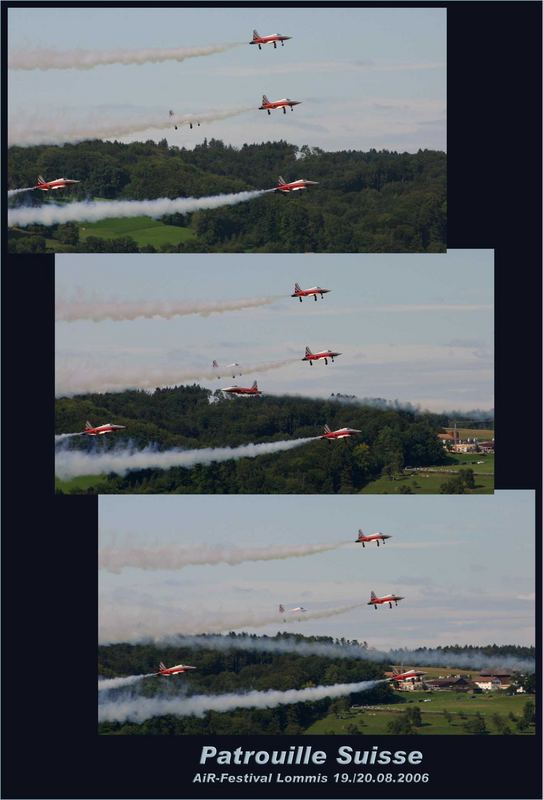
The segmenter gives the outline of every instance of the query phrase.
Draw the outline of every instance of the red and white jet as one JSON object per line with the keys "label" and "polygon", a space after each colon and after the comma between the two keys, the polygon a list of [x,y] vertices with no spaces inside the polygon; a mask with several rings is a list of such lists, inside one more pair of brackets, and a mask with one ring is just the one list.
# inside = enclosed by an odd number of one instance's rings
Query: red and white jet
{"label": "red and white jet", "polygon": [[372,533],[374,534],[365,535],[361,529],[359,528],[358,537],[354,542],[361,543],[363,547],[365,547],[365,543],[369,543],[373,541],[376,541],[378,548],[380,545],[381,540],[385,545],[385,540],[391,538],[391,536],[380,532]]}
{"label": "red and white jet", "polygon": [[[231,374],[234,379],[236,375],[242,375],[241,371],[233,370],[231,369],[240,366],[236,361],[230,364],[225,365],[221,368],[216,360],[213,360],[212,365],[213,369],[221,369],[221,371],[228,371],[232,370]],[[217,374],[217,378],[221,378],[221,375]]]}
{"label": "red and white jet", "polygon": [[393,682],[400,681],[411,680],[415,680],[420,677],[427,674],[423,671],[412,669],[404,671],[403,668],[394,667],[392,677],[388,679]]}
{"label": "red and white jet", "polygon": [[106,424],[99,426],[93,426],[88,420],[85,425],[85,430],[81,432],[82,434],[92,436],[102,435],[114,432],[125,428],[125,426],[112,424]]}
{"label": "red and white jet", "polygon": [[251,387],[240,387],[236,385],[234,386],[222,388],[221,391],[231,394],[239,395],[243,395],[258,396],[262,394],[262,391],[258,389],[257,382],[255,379]]}
{"label": "red and white jet", "polygon": [[46,181],[42,176],[38,176],[37,183],[34,188],[43,191],[48,191],[61,189],[66,187],[70,185],[79,183],[80,181],[69,179],[61,178],[50,181]]}
{"label": "red and white jet", "polygon": [[305,190],[309,186],[314,185],[318,185],[318,182],[304,179],[299,179],[295,181],[290,182],[286,182],[282,176],[279,176],[278,180],[278,184],[275,190],[286,194],[292,192],[301,190]]}
{"label": "red and white jet", "polygon": [[159,667],[159,671],[155,675],[171,676],[182,673],[187,672],[185,671],[196,669],[196,667],[182,664],[167,668],[166,667],[163,662],[160,662]]}
{"label": "red and white jet", "polygon": [[280,604],[278,608],[280,614],[289,613],[306,613],[306,609],[300,606],[301,607],[296,607],[288,609],[285,609],[283,605]]}
{"label": "red and white jet", "polygon": [[326,365],[328,364],[328,359],[330,358],[333,364],[335,356],[336,357],[342,354],[341,353],[328,350],[313,353],[310,348],[306,346],[305,351],[305,356],[300,360],[305,361],[309,361],[310,365],[315,361],[323,359]]}
{"label": "red and white jet", "polygon": [[370,596],[370,600],[366,605],[373,605],[376,610],[378,605],[388,603],[390,608],[392,608],[392,603],[394,603],[397,607],[398,601],[405,599],[403,597],[392,594],[379,597],[372,591]]}
{"label": "red and white jet", "polygon": [[347,438],[362,432],[360,430],[348,428],[346,427],[332,431],[327,424],[324,427],[324,434],[319,437],[322,439],[334,440],[338,439]]}
{"label": "red and white jet", "polygon": [[292,100],[288,98],[284,98],[276,101],[270,101],[265,94],[262,98],[262,104],[259,108],[259,110],[267,110],[268,115],[270,115],[272,110],[282,108],[284,113],[286,114],[286,107],[290,107],[291,111],[293,110],[293,106],[300,104],[303,101]]}
{"label": "red and white jet", "polygon": [[[193,129],[193,126],[196,125],[200,128],[200,121],[196,120],[188,120],[187,123],[189,125],[190,129]],[[176,115],[174,111],[173,110],[169,110],[169,114],[170,118],[174,118]],[[174,129],[178,131],[178,128],[181,123],[174,123]]]}
{"label": "red and white jet", "polygon": [[281,46],[284,46],[284,41],[291,39],[292,37],[283,35],[279,33],[265,36],[260,36],[256,30],[253,30],[253,36],[252,41],[248,44],[254,45],[258,45],[258,49],[261,50],[263,45],[269,44],[273,44],[275,50],[277,47],[277,42],[281,42]]}
{"label": "red and white jet", "polygon": [[318,286],[303,290],[297,282],[294,286],[294,291],[291,295],[291,297],[298,297],[300,302],[302,302],[303,297],[307,297],[313,295],[316,303],[317,299],[317,295],[321,294],[320,295],[322,300],[325,293],[331,292],[331,290]]}

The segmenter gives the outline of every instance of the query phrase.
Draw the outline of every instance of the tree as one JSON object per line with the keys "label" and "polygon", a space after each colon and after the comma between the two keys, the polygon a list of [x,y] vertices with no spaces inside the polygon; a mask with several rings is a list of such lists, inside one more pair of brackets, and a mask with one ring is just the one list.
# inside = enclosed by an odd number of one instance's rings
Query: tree
{"label": "tree", "polygon": [[464,482],[461,477],[455,476],[442,483],[440,487],[440,494],[461,494],[465,493],[465,486]]}
{"label": "tree", "polygon": [[526,702],[523,708],[522,719],[526,725],[530,725],[535,724],[536,719],[535,706],[535,702],[531,701]]}
{"label": "tree", "polygon": [[458,474],[461,478],[463,482],[465,487],[469,489],[475,489],[475,483],[474,472],[472,468],[466,468],[464,469],[460,469]]}
{"label": "tree", "polygon": [[463,726],[465,731],[473,735],[484,735],[489,734],[483,717],[479,712],[476,715],[470,718],[465,721]]}
{"label": "tree", "polygon": [[394,718],[387,723],[387,732],[393,735],[412,735],[417,733],[411,720],[403,713]]}
{"label": "tree", "polygon": [[512,735],[512,731],[505,718],[501,715],[497,713],[494,713],[491,718],[492,721],[496,729],[498,734],[503,735]]}

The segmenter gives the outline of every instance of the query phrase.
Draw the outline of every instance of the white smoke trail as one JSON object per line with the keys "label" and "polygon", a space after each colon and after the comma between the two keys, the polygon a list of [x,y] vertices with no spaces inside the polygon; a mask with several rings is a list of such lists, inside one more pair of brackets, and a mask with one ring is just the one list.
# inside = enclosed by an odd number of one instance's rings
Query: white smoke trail
{"label": "white smoke trail", "polygon": [[69,222],[93,222],[106,219],[146,216],[158,218],[167,214],[182,213],[189,213],[200,210],[207,210],[248,201],[274,190],[257,190],[197,198],[192,197],[162,198],[151,200],[134,201],[130,200],[76,202],[65,204],[48,204],[38,207],[24,207],[8,209],[8,226],[23,227],[34,224],[41,224],[47,226]]}
{"label": "white smoke trail", "polygon": [[98,691],[104,691],[129,686],[147,677],[153,676],[155,673],[147,673],[149,674],[144,674],[108,679],[98,679]]}
{"label": "white smoke trail", "polygon": [[[112,619],[110,603],[100,601],[101,615],[99,629],[99,642],[103,645],[121,642],[162,644],[170,641],[175,644],[180,637],[192,634],[226,633],[249,628],[260,628],[267,625],[307,622],[335,617],[361,607],[361,602],[341,606],[314,610],[310,609],[305,612],[280,612],[276,609],[256,609],[249,606],[238,612],[224,612],[197,607],[188,609],[173,608],[162,605],[155,607],[147,605],[143,608],[132,607],[127,609],[115,608],[115,615]],[[108,614],[108,619],[104,619],[104,613]]]}
{"label": "white smoke trail", "polygon": [[25,187],[27,188],[22,188],[10,190],[8,190],[7,194],[8,198],[19,194],[25,192],[29,191],[33,191],[35,187]]}
{"label": "white smoke trail", "polygon": [[164,638],[160,643],[170,646],[185,647],[198,650],[208,649],[222,651],[234,650],[255,651],[276,654],[297,654],[303,656],[362,660],[388,664],[402,664],[407,668],[419,666],[436,666],[466,669],[500,668],[531,672],[535,671],[535,661],[510,655],[487,655],[480,650],[459,653],[449,652],[437,649],[427,649],[417,650],[400,648],[382,651],[356,644],[346,645],[323,642],[313,642],[289,638],[251,637],[215,635],[197,636],[189,636],[180,634]]}
{"label": "white smoke trail", "polygon": [[171,48],[157,48],[94,50],[77,49],[71,50],[52,50],[43,48],[15,50],[10,50],[8,54],[8,68],[12,70],[64,70],[68,69],[87,70],[100,66],[117,64],[126,65],[142,65],[148,63],[160,63],[168,61],[174,61],[181,62],[187,59],[206,56],[221,53],[242,45],[241,41],[197,47]]}
{"label": "white smoke trail", "polygon": [[[95,373],[90,372],[89,364],[82,364],[79,359],[72,365],[57,361],[55,375],[57,397],[69,396],[88,393],[120,392],[131,389],[148,390],[180,385],[184,383],[206,379],[216,379],[221,375],[223,379],[230,374],[227,367],[215,369],[198,369],[182,372],[170,365],[157,369],[139,368],[125,369],[121,363],[116,367],[112,366]],[[235,368],[236,375],[245,375],[257,372],[261,373],[275,370],[299,361],[296,357],[277,361],[248,365],[240,365]]]}
{"label": "white smoke trail", "polygon": [[80,450],[56,450],[55,471],[58,478],[65,480],[78,476],[115,473],[124,477],[129,471],[148,469],[161,469],[165,470],[175,467],[191,468],[196,465],[242,458],[249,458],[289,450],[314,441],[318,436],[298,439],[256,444],[247,444],[236,447],[214,448],[204,448],[192,450],[182,450],[178,449],[159,451],[150,446],[141,450],[125,447],[102,452],[88,452]]}
{"label": "white smoke trail", "polygon": [[25,147],[39,145],[60,145],[68,143],[73,144],[88,140],[101,139],[115,139],[151,130],[165,130],[184,125],[213,122],[237,116],[254,110],[254,106],[239,106],[227,109],[206,111],[198,115],[193,113],[179,114],[169,117],[167,113],[156,111],[144,111],[131,115],[127,113],[120,118],[117,111],[109,120],[105,111],[96,109],[92,114],[86,112],[86,116],[75,120],[70,118],[70,111],[46,119],[43,114],[29,113],[20,114],[15,118],[10,117],[8,132],[8,147],[16,146]]}
{"label": "white smoke trail", "polygon": [[345,684],[338,684],[287,690],[250,691],[245,693],[231,693],[219,695],[199,695],[172,698],[162,697],[146,698],[142,697],[124,698],[99,704],[99,721],[121,722],[128,721],[139,723],[151,718],[168,714],[179,716],[203,716],[207,711],[226,712],[239,708],[272,708],[277,706],[305,702],[312,702],[327,698],[335,698],[372,689],[383,681],[374,680]]}
{"label": "white smoke trail", "polygon": [[124,302],[113,299],[105,301],[79,293],[74,298],[56,298],[55,317],[56,321],[70,322],[80,320],[91,320],[97,322],[105,320],[122,321],[134,320],[140,318],[155,318],[170,319],[177,316],[198,315],[203,316],[266,306],[278,301],[285,296],[280,295],[225,301],[184,303],[174,300],[164,301],[156,300]]}
{"label": "white smoke trail", "polygon": [[190,548],[174,544],[158,546],[147,545],[137,546],[131,545],[126,541],[118,544],[99,547],[99,568],[116,573],[127,567],[149,570],[165,569],[176,570],[189,566],[222,564],[235,565],[249,561],[263,561],[302,557],[334,550],[344,546],[346,542],[339,542],[305,545],[291,545],[260,547],[211,546],[204,544]]}
{"label": "white smoke trail", "polygon": [[56,444],[65,440],[71,438],[82,435],[81,432],[76,432],[72,433],[55,434],[55,444]]}

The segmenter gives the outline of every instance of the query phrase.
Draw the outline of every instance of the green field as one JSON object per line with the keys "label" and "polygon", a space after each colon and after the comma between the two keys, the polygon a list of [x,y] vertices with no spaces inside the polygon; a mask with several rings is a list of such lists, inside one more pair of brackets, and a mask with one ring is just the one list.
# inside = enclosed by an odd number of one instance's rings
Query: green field
{"label": "green field", "polygon": [[477,454],[469,453],[467,454],[455,454],[450,457],[453,463],[433,466],[413,472],[407,471],[393,475],[392,479],[387,476],[382,476],[368,484],[362,490],[362,494],[398,494],[409,488],[413,494],[420,494],[439,493],[441,485],[448,478],[453,477],[453,473],[462,468],[472,468],[475,474],[475,489],[465,492],[469,494],[486,494],[494,492],[494,454]]}
{"label": "green field", "polygon": [[[340,715],[330,714],[313,724],[305,731],[303,735],[324,734],[345,734],[352,731],[352,726],[359,728],[359,732],[365,735],[387,735],[387,724],[413,703],[419,707],[423,718],[423,725],[417,729],[417,733],[423,735],[468,735],[462,726],[467,721],[458,714],[462,713],[468,719],[478,713],[482,714],[489,733],[493,735],[498,734],[491,718],[496,713],[506,718],[514,733],[518,733],[516,727],[508,718],[509,712],[521,717],[526,702],[532,698],[525,695],[508,696],[501,693],[486,693],[475,695],[453,691],[399,693],[407,702],[393,705],[368,707],[364,709],[354,709]],[[446,710],[453,716],[449,722],[442,713]],[[534,730],[532,725],[526,734],[533,734]]]}
{"label": "green field", "polygon": [[64,492],[77,491],[85,492],[90,488],[105,482],[107,480],[105,476],[101,475],[88,475],[84,476],[78,476],[69,480],[61,480],[55,476],[55,488]]}
{"label": "green field", "polygon": [[[461,428],[456,428],[457,432],[461,439],[476,438],[480,441],[492,440],[495,436],[495,431],[492,429]],[[447,427],[443,429],[448,433],[452,433],[455,429],[451,427]]]}
{"label": "green field", "polygon": [[195,238],[195,234],[191,229],[164,224],[149,217],[142,216],[136,217],[103,220],[95,223],[80,223],[79,228],[80,239],[84,240],[90,236],[108,239],[124,236],[128,236],[135,240],[138,246],[149,245],[159,247],[163,244],[179,244]]}

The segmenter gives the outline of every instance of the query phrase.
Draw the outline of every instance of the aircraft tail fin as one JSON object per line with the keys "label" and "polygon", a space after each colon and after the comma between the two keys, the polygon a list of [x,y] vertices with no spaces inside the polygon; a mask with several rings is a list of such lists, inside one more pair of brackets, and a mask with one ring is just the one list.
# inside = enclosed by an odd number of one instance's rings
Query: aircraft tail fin
{"label": "aircraft tail fin", "polygon": [[87,420],[85,424],[85,428],[86,430],[94,428],[93,427],[93,425]]}
{"label": "aircraft tail fin", "polygon": [[306,345],[305,351],[305,355],[307,356],[312,354],[310,348],[307,346]]}
{"label": "aircraft tail fin", "polygon": [[278,179],[278,184],[281,185],[285,185],[286,183],[285,179],[281,176],[279,176]]}
{"label": "aircraft tail fin", "polygon": [[256,379],[253,383],[251,388],[257,390],[258,388]]}
{"label": "aircraft tail fin", "polygon": [[325,424],[324,427],[324,432],[327,433],[331,433],[331,429],[328,424]]}
{"label": "aircraft tail fin", "polygon": [[219,366],[217,361],[215,360],[213,360],[212,363],[212,367],[214,368],[218,368],[218,366]]}
{"label": "aircraft tail fin", "polygon": [[296,282],[294,286],[294,291],[296,292],[301,291],[301,287],[300,287],[299,283]]}
{"label": "aircraft tail fin", "polygon": [[265,104],[269,103],[269,101],[266,95],[264,94],[262,97],[262,104],[265,105]]}
{"label": "aircraft tail fin", "polygon": [[278,606],[279,613],[284,613],[285,609],[284,609],[283,605],[279,604],[279,608]]}
{"label": "aircraft tail fin", "polygon": [[259,33],[258,34],[257,30],[253,29],[253,40],[260,38]]}
{"label": "aircraft tail fin", "polygon": [[165,664],[162,662],[160,662],[159,667],[159,669],[163,670],[166,669]]}
{"label": "aircraft tail fin", "polygon": [[371,591],[370,597],[372,601],[373,600],[376,599],[376,595],[374,591]]}
{"label": "aircraft tail fin", "polygon": [[43,176],[39,175],[37,179],[37,183],[39,184],[43,184],[46,182]]}

